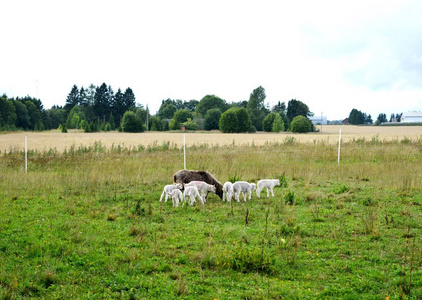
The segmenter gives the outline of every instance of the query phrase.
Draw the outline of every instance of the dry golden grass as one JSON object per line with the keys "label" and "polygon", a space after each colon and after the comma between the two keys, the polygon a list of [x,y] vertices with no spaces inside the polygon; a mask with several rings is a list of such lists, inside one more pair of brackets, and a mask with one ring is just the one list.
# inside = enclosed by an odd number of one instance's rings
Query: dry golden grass
{"label": "dry golden grass", "polygon": [[[333,144],[338,143],[338,137],[340,127],[342,131],[342,141],[347,142],[354,139],[362,139],[369,140],[376,138],[381,141],[400,140],[405,138],[414,140],[422,138],[422,126],[387,127],[375,126],[353,126],[327,125],[322,127],[322,132],[304,134],[282,133],[266,133],[242,134],[223,134],[217,131],[213,132],[190,132],[186,133],[186,146],[206,144],[211,146],[216,145],[222,146],[235,143],[237,145],[249,144],[262,145],[269,142],[271,143],[276,142],[282,143],[288,137],[294,137],[295,141],[302,143],[311,143],[323,141],[329,144]],[[75,131],[71,131],[68,133],[63,133],[56,131],[49,131],[45,132],[24,132],[0,134],[0,150],[2,154],[11,150],[24,150],[24,137],[27,136],[28,142],[28,150],[34,150],[43,151],[51,149],[56,149],[60,152],[70,148],[72,145],[76,147],[83,146],[93,146],[96,142],[100,142],[103,147],[109,148],[114,144],[115,146],[120,145],[126,147],[136,147],[140,145],[147,146],[156,143],[160,146],[163,142],[167,142],[180,148],[183,144],[183,136],[181,132],[155,132],[133,133],[106,132],[94,133],[86,133]],[[317,126],[318,130],[321,130],[321,126]]]}

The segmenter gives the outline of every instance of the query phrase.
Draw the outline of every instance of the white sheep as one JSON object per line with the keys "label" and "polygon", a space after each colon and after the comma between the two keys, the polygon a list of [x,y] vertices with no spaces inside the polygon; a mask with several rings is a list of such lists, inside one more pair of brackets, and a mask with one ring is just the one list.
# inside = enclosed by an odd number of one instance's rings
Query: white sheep
{"label": "white sheep", "polygon": [[265,187],[267,190],[267,197],[269,197],[269,193],[271,192],[271,194],[274,198],[274,193],[273,188],[280,185],[280,181],[277,179],[262,179],[257,182],[257,188],[256,192],[258,197],[260,197],[260,193]]}
{"label": "white sheep", "polygon": [[196,201],[196,196],[200,201],[202,205],[204,205],[204,201],[202,197],[200,195],[198,190],[196,186],[185,186],[184,192],[183,195],[185,200],[184,201],[189,198],[190,200],[189,205],[192,206]]}
{"label": "white sheep", "polygon": [[216,193],[216,187],[203,181],[192,181],[184,185],[186,189],[186,187],[193,186],[197,187],[198,191],[201,195],[201,197],[205,203],[206,201],[207,193],[209,192]]}
{"label": "white sheep", "polygon": [[183,202],[183,195],[180,189],[174,189],[171,193],[172,203],[173,201],[173,207],[178,207],[179,203],[179,202]]}
{"label": "white sheep", "polygon": [[225,201],[225,199],[229,202],[231,202],[231,200],[234,195],[233,187],[233,183],[229,182],[225,182],[223,186],[223,195],[222,200]]}
{"label": "white sheep", "polygon": [[238,181],[233,184],[233,189],[236,201],[239,202],[240,202],[239,195],[240,197],[240,193],[243,193],[243,197],[245,202],[246,202],[246,194],[250,195],[249,196],[249,200],[251,200],[252,192],[252,191],[256,189],[256,185],[254,183],[250,183],[245,181]]}
{"label": "white sheep", "polygon": [[180,183],[176,183],[174,184],[166,185],[164,188],[160,198],[160,202],[162,202],[162,200],[165,194],[165,202],[167,202],[168,197],[171,197],[171,192],[175,189],[179,189],[179,190],[183,189],[183,185]]}

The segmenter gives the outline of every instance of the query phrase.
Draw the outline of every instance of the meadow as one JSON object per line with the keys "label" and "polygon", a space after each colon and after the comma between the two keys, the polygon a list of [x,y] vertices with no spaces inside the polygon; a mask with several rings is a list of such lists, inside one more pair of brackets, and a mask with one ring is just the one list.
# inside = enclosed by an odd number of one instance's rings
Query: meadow
{"label": "meadow", "polygon": [[[308,135],[274,134],[261,141],[259,135],[245,134],[243,143],[234,135],[202,132],[206,139],[187,144],[187,165],[189,169],[207,170],[221,182],[240,180],[255,182],[263,178],[279,178],[282,184],[275,188],[275,197],[267,198],[265,191],[258,199],[255,193],[251,201],[226,203],[213,194],[204,206],[198,205],[173,208],[171,202],[158,202],[164,185],[172,182],[172,175],[183,167],[183,149],[180,143],[180,133],[173,133],[178,141],[154,138],[148,142],[135,143],[130,139],[121,142],[104,140],[95,135],[84,134],[85,138],[94,138],[93,143],[78,142],[63,147],[63,141],[31,148],[28,154],[28,173],[24,173],[22,144],[15,146],[1,142],[0,171],[0,296],[4,299],[40,298],[55,299],[71,298],[82,299],[399,299],[422,299],[422,174],[422,141],[417,129],[388,135],[381,132],[348,135],[344,126],[340,166],[337,162],[338,126],[329,137]],[[2,141],[12,140],[16,133],[0,135]],[[197,133],[188,133],[187,140],[198,138]]]}

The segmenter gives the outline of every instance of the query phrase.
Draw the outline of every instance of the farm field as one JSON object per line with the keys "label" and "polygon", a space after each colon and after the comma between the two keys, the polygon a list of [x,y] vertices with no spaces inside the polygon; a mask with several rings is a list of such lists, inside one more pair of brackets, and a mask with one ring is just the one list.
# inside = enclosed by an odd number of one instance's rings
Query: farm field
{"label": "farm field", "polygon": [[[306,143],[313,143],[317,141],[323,141],[330,144],[338,143],[339,128],[342,132],[342,140],[345,142],[355,139],[361,139],[370,140],[374,138],[381,141],[400,140],[404,138],[413,139],[422,139],[422,126],[416,126],[397,127],[375,126],[357,126],[349,125],[345,126],[335,125],[322,126],[322,132],[303,134],[295,134],[286,132],[280,133],[229,134],[222,134],[218,132],[204,132],[186,133],[186,146],[206,144],[210,146],[220,146],[232,144],[241,145],[250,144],[259,145],[263,145],[267,143],[279,143],[284,141],[284,139],[293,137],[297,142]],[[72,147],[79,147],[82,145],[86,147],[91,147],[100,142],[103,147],[109,148],[113,145],[120,145],[124,147],[134,147],[168,143],[175,146],[181,147],[183,142],[183,138],[180,132],[155,132],[133,133],[104,132],[96,133],[86,133],[75,131],[69,131],[69,133],[62,133],[55,130],[44,132],[22,132],[16,133],[0,134],[0,149],[1,153],[11,150],[24,150],[24,137],[27,136],[28,142],[28,149],[32,150],[45,151],[51,149],[56,149],[59,153]],[[321,126],[317,126],[318,130],[321,130]]]}
{"label": "farm field", "polygon": [[[208,170],[221,182],[241,180],[255,182],[263,178],[279,178],[282,185],[275,188],[275,197],[267,198],[264,191],[259,199],[254,192],[251,202],[223,202],[215,195],[210,194],[206,204],[173,208],[171,202],[158,202],[164,185],[172,183],[172,175],[184,166],[181,133],[147,133],[137,134],[107,133],[92,134],[72,133],[13,133],[0,135],[0,297],[6,299],[44,298],[53,299],[306,299],[422,299],[422,141],[419,127],[375,128],[342,126],[341,162],[337,164],[338,126],[323,126],[323,133],[301,135],[281,134],[262,134],[224,135],[216,133],[186,133],[188,169]],[[23,138],[28,135],[28,174],[24,172]]]}

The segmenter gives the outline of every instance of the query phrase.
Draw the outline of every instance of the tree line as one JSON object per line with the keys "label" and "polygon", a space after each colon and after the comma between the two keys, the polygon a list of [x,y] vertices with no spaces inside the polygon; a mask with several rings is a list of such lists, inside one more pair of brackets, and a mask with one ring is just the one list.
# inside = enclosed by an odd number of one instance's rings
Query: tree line
{"label": "tree line", "polygon": [[191,100],[187,101],[167,99],[162,101],[159,109],[155,115],[150,115],[148,108],[136,104],[136,100],[133,90],[129,87],[124,90],[118,89],[116,93],[109,84],[104,83],[99,86],[91,84],[86,88],[73,85],[68,95],[64,106],[55,105],[50,109],[44,110],[41,100],[30,97],[18,98],[9,98],[4,94],[0,99],[0,130],[46,130],[59,128],[63,131],[70,129],[79,129],[89,132],[104,130],[115,130],[131,132],[179,130],[183,127],[188,130],[220,130],[227,133],[236,132],[251,132],[260,131],[277,132],[290,130],[296,132],[306,132],[315,130],[308,118],[313,115],[306,104],[294,98],[286,103],[280,101],[271,108],[265,103],[266,95],[265,90],[261,85],[252,91],[248,100],[229,103],[216,95],[206,95],[200,100]]}
{"label": "tree line", "polygon": [[[346,120],[348,124],[357,125],[365,125],[374,124],[374,123],[370,114],[367,115],[367,114],[361,111],[354,108],[355,109],[352,109],[347,120]],[[375,122],[375,125],[380,125],[381,123],[394,122],[401,122],[401,115],[403,114],[396,114],[392,113],[389,120],[388,121],[387,117],[385,113],[380,113],[377,118]]]}

